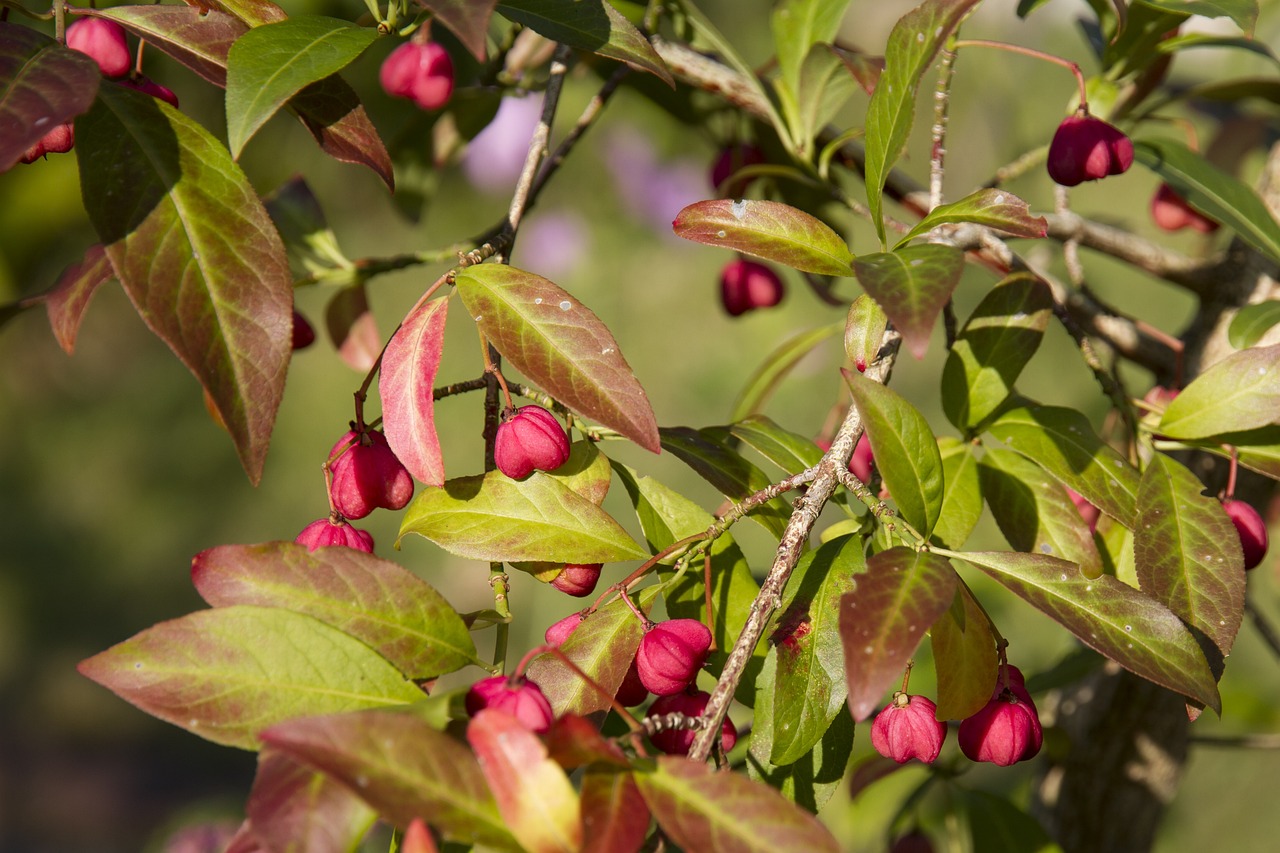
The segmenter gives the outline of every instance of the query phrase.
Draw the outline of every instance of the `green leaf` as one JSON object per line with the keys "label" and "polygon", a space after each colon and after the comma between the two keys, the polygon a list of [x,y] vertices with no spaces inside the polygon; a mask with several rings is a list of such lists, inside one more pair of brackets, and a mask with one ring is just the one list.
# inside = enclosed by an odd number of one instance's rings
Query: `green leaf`
{"label": "green leaf", "polygon": [[474,643],[462,619],[437,590],[397,564],[348,548],[324,548],[311,552],[290,541],[248,546],[226,545],[204,551],[192,561],[192,582],[203,599],[214,607],[249,605],[287,609],[308,615],[366,643],[409,677],[419,682],[471,665],[485,666],[476,656]]}
{"label": "green leaf", "polygon": [[988,449],[979,465],[983,493],[1000,530],[1011,547],[1018,551],[1058,556],[1078,564],[1085,577],[1095,578],[1103,572],[1101,557],[1088,526],[1059,482],[1048,475],[1040,466],[1016,453],[997,449]]}
{"label": "green leaf", "polygon": [[145,323],[175,352],[211,395],[252,482],[258,483],[284,385],[292,343],[292,281],[283,244],[251,185],[220,143],[186,115],[147,95],[115,85],[102,87],[94,108],[77,122],[77,150],[84,204],[117,275]]}
{"label": "green leaf", "polygon": [[448,297],[440,297],[414,307],[385,346],[379,369],[378,392],[381,403],[384,433],[391,450],[415,479],[429,486],[441,486],[445,481],[444,462],[434,419],[434,402],[433,387],[443,353]]}
{"label": "green leaf", "polygon": [[1265,426],[1280,421],[1280,344],[1263,347],[1255,347],[1234,353],[1209,367],[1187,386],[1167,406],[1158,428],[1160,433],[1173,439],[1198,439]]}
{"label": "green leaf", "polygon": [[998,672],[997,641],[986,613],[964,581],[957,581],[953,601],[931,626],[930,636],[937,680],[936,716],[941,719],[965,719],[982,709],[989,701],[995,689]]}
{"label": "green leaf", "polygon": [[839,111],[859,87],[857,81],[837,50],[830,44],[814,44],[810,50],[801,68],[796,109],[798,116],[799,139],[806,148],[822,128],[834,119]]}
{"label": "green leaf", "polygon": [[216,743],[252,750],[259,748],[258,734],[270,725],[295,717],[409,703],[422,698],[422,692],[382,657],[360,641],[312,617],[282,609],[241,605],[196,612],[152,627],[78,664],[79,672],[146,712]]}
{"label": "green leaf", "polygon": [[813,45],[834,42],[850,0],[785,0],[776,6],[770,20],[782,81],[798,102],[801,91],[801,68]]}
{"label": "green leaf", "polygon": [[931,552],[918,552],[899,546],[877,553],[868,560],[866,572],[857,576],[855,590],[841,599],[840,628],[843,645],[850,711],[856,721],[865,720],[880,708],[884,695],[898,682],[925,632],[952,604],[957,577],[948,560]]}
{"label": "green leaf", "polygon": [[28,27],[0,21],[0,125],[6,129],[0,136],[0,173],[16,164],[25,152],[53,128],[85,112],[93,103],[102,78],[96,63],[84,53],[65,48],[52,39]]}
{"label": "green leaf", "polygon": [[1060,853],[1060,849],[1051,841],[1035,818],[1006,799],[981,790],[971,789],[957,789],[959,801],[966,815],[972,840],[972,849],[992,853]]}
{"label": "green leaf", "polygon": [[944,473],[938,444],[923,416],[909,403],[895,392],[857,373],[845,371],[846,378],[863,421],[879,471],[902,516],[924,537],[931,535],[940,515],[944,492]]}
{"label": "green leaf", "polygon": [[1038,348],[1052,312],[1053,302],[1048,286],[1040,279],[1028,273],[1016,273],[1006,278],[988,293],[969,318],[954,344],[944,367],[941,384],[943,409],[951,423],[966,434],[979,428],[1005,401],[1013,391],[1015,381]]}
{"label": "green leaf", "polygon": [[1156,173],[1195,209],[1212,219],[1232,229],[1248,244],[1274,261],[1280,262],[1280,226],[1254,189],[1209,163],[1201,154],[1192,151],[1182,143],[1163,139],[1141,138],[1134,140],[1135,159]]}
{"label": "green leaf", "polygon": [[1259,12],[1258,0],[1140,0],[1141,4],[1165,11],[1190,15],[1198,15],[1210,18],[1229,17],[1243,30],[1249,34],[1253,33]]}
{"label": "green leaf", "polygon": [[505,265],[485,264],[467,268],[456,275],[457,291],[483,334],[522,373],[568,407],[615,430],[656,454],[660,446],[656,422],[648,398],[619,350],[616,340],[597,316],[575,298],[549,280]]}
{"label": "green leaf", "polygon": [[1003,413],[990,427],[989,432],[1013,450],[1037,463],[1060,481],[1073,489],[1113,518],[1131,528],[1136,513],[1139,473],[1118,453],[1099,438],[1083,415],[1073,409],[1029,404]]}
{"label": "green leaf", "polygon": [[563,769],[548,757],[547,750],[540,739],[511,714],[501,710],[481,709],[467,725],[467,739],[474,751],[505,824],[523,848],[531,853],[575,853],[582,843],[582,816],[579,798]]}
{"label": "green leaf", "polygon": [[941,437],[938,441],[944,475],[945,488],[939,518],[934,530],[934,539],[953,548],[961,547],[975,527],[982,513],[983,499],[976,460],[969,445],[952,437]]}
{"label": "green leaf", "polygon": [[73,353],[80,325],[89,303],[99,287],[116,277],[102,245],[96,244],[87,250],[82,261],[69,267],[60,275],[54,287],[43,296],[51,328],[60,345],[68,355]]}
{"label": "green leaf", "polygon": [[674,89],[674,81],[665,63],[642,33],[605,0],[508,0],[498,4],[498,11],[508,19],[526,26],[551,40],[622,62],[637,70],[653,74]]}
{"label": "green leaf", "polygon": [[1237,449],[1238,461],[1241,466],[1274,479],[1280,480],[1280,427],[1272,425],[1251,430],[1224,434],[1205,441],[1192,441],[1184,442],[1190,446],[1197,447],[1225,458],[1230,458],[1230,450],[1223,445]]}
{"label": "green leaf", "polygon": [[434,18],[452,31],[469,51],[479,60],[483,61],[485,57],[487,36],[490,19],[498,0],[419,0],[420,4],[434,12]]}
{"label": "green leaf", "polygon": [[[621,600],[615,600],[581,622],[558,649],[580,669],[593,679],[611,696],[616,694],[631,664],[644,633],[643,626],[632,610]],[[527,670],[528,677],[543,690],[557,716],[569,713],[583,716],[608,709],[610,705],[608,696],[603,696],[554,655],[545,654],[533,659]],[[656,590],[648,589],[637,595],[642,612],[647,612],[656,596]]]}
{"label": "green leaf", "polygon": [[[735,451],[719,441],[708,431],[699,431],[684,427],[662,427],[660,431],[663,447],[684,462],[728,498],[739,501],[769,486],[772,482],[762,471]],[[782,498],[776,498],[750,510],[748,517],[759,523],[776,536],[780,536],[792,512]]]}
{"label": "green leaf", "polygon": [[287,181],[263,199],[266,208],[297,268],[304,274],[324,273],[339,269],[350,270],[355,264],[343,254],[336,237],[329,225],[319,202],[303,177],[299,175]]}
{"label": "green leaf", "polygon": [[801,271],[834,276],[850,276],[853,257],[843,239],[821,220],[792,206],[778,202],[745,199],[741,200],[718,199],[697,202],[682,209],[673,222],[674,234],[687,240],[732,250],[776,262]]}
{"label": "green leaf", "polygon": [[846,356],[858,371],[862,372],[877,361],[889,320],[882,307],[869,295],[865,293],[856,297],[851,304],[847,315],[844,336],[844,347]]}
{"label": "green leaf", "polygon": [[764,415],[754,415],[729,426],[727,431],[790,475],[799,473],[821,461],[822,451],[810,439],[784,429]]}
{"label": "green leaf", "polygon": [[968,552],[951,554],[976,566],[1067,629],[1088,646],[1141,677],[1199,701],[1220,713],[1221,706],[1215,679],[1195,638],[1180,619],[1165,606],[1107,574],[1091,580],[1082,576],[1074,564],[1048,555],[1005,552]]}
{"label": "green leaf", "polygon": [[802,556],[788,585],[789,600],[781,607],[769,640],[777,660],[772,702],[771,765],[784,767],[810,755],[838,714],[843,712],[847,693],[840,621],[842,597],[852,592],[867,568],[862,537],[846,536],[828,542]]}
{"label": "green leaf", "polygon": [[228,53],[226,102],[229,149],[237,159],[250,138],[288,101],[306,87],[338,72],[357,58],[378,37],[375,29],[356,26],[344,20],[311,15],[304,15],[253,28],[234,43]]}
{"label": "green leaf", "polygon": [[335,780],[299,763],[269,747],[259,753],[257,770],[245,808],[246,824],[254,839],[267,849],[277,850],[355,849],[377,818],[377,814],[350,789]]}
{"label": "green leaf", "polygon": [[1004,190],[983,188],[955,202],[937,206],[912,228],[910,232],[897,242],[895,249],[943,224],[972,222],[1004,232],[1014,237],[1037,238],[1044,237],[1047,232],[1047,221],[1042,217],[1033,217],[1030,213],[1027,203],[1018,197]]}
{"label": "green leaf", "polygon": [[906,143],[914,118],[916,92],[921,78],[940,49],[978,0],[926,0],[902,17],[891,31],[886,48],[885,68],[871,98],[866,117],[866,155],[865,180],[871,216],[881,242],[885,244],[882,192],[888,175]]}
{"label": "green leaf", "polygon": [[1263,302],[1241,307],[1232,319],[1228,329],[1228,340],[1232,347],[1243,350],[1254,346],[1271,328],[1280,323],[1280,301],[1268,300]]}
{"label": "green leaf", "polygon": [[424,487],[405,511],[400,528],[400,539],[407,533],[418,533],[453,554],[472,559],[493,562],[540,561],[567,563],[599,563],[644,558],[647,553],[604,511],[551,476],[537,471],[523,481],[514,480],[495,470],[481,476],[468,476],[447,481],[442,487]]}
{"label": "green leaf", "polygon": [[1253,38],[1243,37],[1216,36],[1208,33],[1185,33],[1163,41],[1156,47],[1161,53],[1172,54],[1182,50],[1201,48],[1230,48],[1248,51],[1271,60],[1276,63],[1280,63],[1280,58],[1265,44]]}
{"label": "green leaf", "polygon": [[778,652],[770,649],[758,677],[749,750],[746,760],[746,768],[749,778],[765,782],[788,799],[812,813],[817,813],[842,784],[854,741],[855,726],[851,716],[843,707],[837,714],[819,742],[810,753],[785,766],[775,766],[768,760],[773,750],[773,735],[776,730],[772,705],[777,691],[774,690]]}
{"label": "green leaf", "polygon": [[202,0],[201,5],[233,16],[253,27],[286,19],[287,15],[282,8],[269,0]]}
{"label": "green leaf", "polygon": [[1142,590],[1171,609],[1191,627],[1198,637],[1203,637],[1202,647],[1214,671],[1220,673],[1240,627],[1244,608],[1245,578],[1239,535],[1217,499],[1202,495],[1205,487],[1193,473],[1163,453],[1155,453],[1143,476],[1139,493],[1139,514],[1134,530],[1134,552],[1137,574]]}
{"label": "green leaf", "polygon": [[226,87],[227,57],[233,43],[249,31],[249,26],[236,17],[222,12],[188,6],[166,5],[126,5],[95,12],[98,17],[112,20],[216,86]]}
{"label": "green leaf", "polygon": [[682,757],[659,756],[652,771],[635,773],[635,779],[661,830],[684,850],[714,850],[718,853],[776,853],[780,850],[803,850],[807,853],[836,852],[840,846],[817,818],[803,811],[768,786],[735,773],[720,773],[704,762],[694,762]]}
{"label": "green leaf", "polygon": [[769,354],[748,380],[735,403],[732,415],[733,420],[740,420],[761,410],[773,392],[801,360],[828,339],[838,334],[843,327],[839,324],[831,324],[803,332],[787,340]]}
{"label": "green leaf", "polygon": [[940,313],[958,284],[964,268],[964,253],[957,248],[938,244],[924,244],[900,249],[890,253],[863,254],[854,261],[854,271],[860,283],[884,310],[890,322],[899,329],[908,348],[917,359],[922,358],[927,351],[930,335]]}
{"label": "green leaf", "polygon": [[392,712],[360,712],[288,721],[263,732],[263,741],[293,759],[323,772],[356,791],[387,820],[403,827],[420,816],[448,840],[512,851],[521,849],[504,824],[477,761],[470,750],[411,711]]}
{"label": "green leaf", "polygon": [[598,506],[602,505],[610,487],[612,472],[609,459],[602,454],[594,442],[587,440],[571,443],[570,457],[561,466],[553,471],[543,473],[561,482],[567,487]]}

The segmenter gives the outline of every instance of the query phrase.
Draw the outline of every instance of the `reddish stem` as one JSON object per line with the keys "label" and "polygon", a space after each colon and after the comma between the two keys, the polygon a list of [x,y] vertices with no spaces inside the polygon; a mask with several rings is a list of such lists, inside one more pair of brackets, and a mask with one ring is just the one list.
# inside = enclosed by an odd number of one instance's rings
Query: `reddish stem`
{"label": "reddish stem", "polygon": [[1079,65],[1072,61],[1032,48],[1007,43],[978,39],[957,40],[954,46],[957,50],[962,47],[985,47],[1002,50],[1044,60],[1068,69],[1076,78],[1079,90],[1080,109],[1088,114],[1086,83]]}

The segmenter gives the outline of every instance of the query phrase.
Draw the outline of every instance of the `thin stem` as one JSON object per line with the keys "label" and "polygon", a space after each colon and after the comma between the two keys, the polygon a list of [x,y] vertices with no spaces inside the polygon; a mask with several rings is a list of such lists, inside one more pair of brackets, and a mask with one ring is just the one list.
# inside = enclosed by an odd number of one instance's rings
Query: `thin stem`
{"label": "thin stem", "polygon": [[447,397],[461,394],[485,388],[487,384],[486,378],[482,377],[481,378],[469,380],[440,387],[433,389],[433,401],[437,401]]}
{"label": "thin stem", "polygon": [[1224,496],[1229,499],[1233,497],[1236,483],[1238,468],[1238,448],[1233,445],[1230,448],[1230,455],[1228,476]]}
{"label": "thin stem", "polygon": [[1249,615],[1261,637],[1276,657],[1280,659],[1280,634],[1257,608],[1246,598],[1245,605],[1245,611]]}
{"label": "thin stem", "polygon": [[1065,68],[1071,72],[1076,78],[1079,90],[1079,101],[1082,110],[1087,114],[1087,93],[1085,80],[1079,65],[1072,61],[1032,48],[1019,45],[980,39],[967,40],[957,40],[952,47],[957,50],[963,47],[984,47],[1002,50],[1044,60]]}
{"label": "thin stem", "polygon": [[954,66],[958,55],[953,49],[943,48],[938,80],[934,95],[935,101],[934,124],[932,130],[933,142],[931,150],[930,179],[930,208],[938,207],[943,201],[943,182],[949,102],[951,85],[954,75]]}
{"label": "thin stem", "polygon": [[509,578],[502,569],[502,562],[491,563],[489,583],[494,593],[494,610],[502,619],[496,624],[493,663],[496,670],[502,672],[505,668],[509,637],[511,614],[508,597],[509,589]]}
{"label": "thin stem", "polygon": [[484,363],[484,372],[486,376],[492,376],[499,386],[505,402],[505,410],[514,409],[510,391],[498,365],[498,357],[495,350],[491,345],[483,332],[479,332],[479,336],[482,350],[482,356]]}
{"label": "thin stem", "polygon": [[691,545],[707,537],[706,531],[683,538],[665,547],[647,560],[622,581],[611,586],[603,593],[597,599],[590,607],[582,611],[584,617],[594,613],[608,597],[625,590],[650,571],[661,561],[671,557]]}

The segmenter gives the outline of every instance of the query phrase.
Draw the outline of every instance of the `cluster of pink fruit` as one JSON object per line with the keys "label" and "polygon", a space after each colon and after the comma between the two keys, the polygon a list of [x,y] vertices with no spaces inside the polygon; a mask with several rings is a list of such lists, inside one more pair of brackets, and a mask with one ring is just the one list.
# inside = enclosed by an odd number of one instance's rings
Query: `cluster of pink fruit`
{"label": "cluster of pink fruit", "polygon": [[439,44],[428,41],[411,41],[397,47],[381,65],[379,77],[382,88],[388,95],[413,101],[420,109],[429,111],[443,107],[451,97],[454,85],[454,67],[448,52]]}
{"label": "cluster of pink fruit", "polygon": [[[97,17],[85,17],[71,24],[66,31],[66,46],[93,58],[104,76],[117,80],[120,84],[166,101],[176,108],[179,102],[174,92],[139,73],[129,77],[133,62],[125,31],[117,22]],[[74,127],[69,121],[54,128],[24,153],[20,162],[31,163],[48,154],[69,152],[74,146]]]}
{"label": "cluster of pink fruit", "polygon": [[[960,749],[970,760],[1006,766],[1031,759],[1040,751],[1043,735],[1037,709],[1026,688],[1022,673],[1015,666],[1003,665],[993,695],[984,707],[959,724]],[[873,746],[880,754],[901,764],[914,759],[931,764],[939,756],[947,731],[946,723],[936,719],[936,703],[923,696],[909,694],[899,691],[873,721],[871,736]]]}

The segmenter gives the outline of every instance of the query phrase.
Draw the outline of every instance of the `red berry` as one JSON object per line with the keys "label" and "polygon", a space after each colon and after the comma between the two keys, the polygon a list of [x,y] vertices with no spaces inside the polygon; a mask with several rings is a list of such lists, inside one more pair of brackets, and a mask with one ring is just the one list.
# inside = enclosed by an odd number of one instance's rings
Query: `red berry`
{"label": "red berry", "polygon": [[650,695],[648,690],[640,679],[636,662],[634,657],[615,695],[616,700],[625,707],[631,707],[641,704]]}
{"label": "red berry", "polygon": [[641,683],[651,692],[659,696],[667,696],[681,692],[692,683],[707,655],[712,641],[711,631],[701,622],[693,619],[672,619],[658,624],[646,632],[637,650],[635,660]]}
{"label": "red berry", "polygon": [[168,103],[176,109],[179,108],[179,99],[173,91],[143,75],[138,75],[136,79],[130,78],[120,81],[120,84]]}
{"label": "red berry", "polygon": [[570,456],[570,445],[567,434],[553,414],[540,406],[532,405],[504,412],[503,419],[498,428],[494,451],[495,464],[502,473],[514,479],[523,479],[536,470],[548,471],[560,467]]}
{"label": "red berry", "polygon": [[721,294],[724,307],[731,316],[738,316],[748,311],[758,308],[775,306],[783,299],[785,287],[781,279],[769,266],[744,259],[738,259],[726,265],[721,276]]}
{"label": "red berry", "polygon": [[292,350],[305,349],[314,343],[316,336],[314,329],[304,315],[294,309],[292,317]]}
{"label": "red berry", "polygon": [[902,764],[914,758],[926,763],[931,763],[937,759],[946,735],[946,724],[936,719],[936,704],[925,696],[911,695],[899,692],[893,699],[874,719],[871,732],[872,745],[882,755]]}
{"label": "red berry", "polygon": [[66,46],[86,54],[94,59],[106,77],[119,77],[128,73],[132,65],[132,58],[126,42],[126,32],[120,24],[103,18],[88,17],[78,20],[66,29]]}
{"label": "red berry", "polygon": [[1256,508],[1245,502],[1228,498],[1222,502],[1223,508],[1235,526],[1243,549],[1244,565],[1245,570],[1252,569],[1260,564],[1268,548],[1268,534],[1266,525]]}
{"label": "red berry", "polygon": [[1219,224],[1191,207],[1187,201],[1166,183],[1162,183],[1151,201],[1151,214],[1157,226],[1166,231],[1175,231],[1189,227],[1203,234],[1211,233],[1219,228]]}
{"label": "red berry", "polygon": [[1050,177],[1062,186],[1074,186],[1083,182],[1123,173],[1131,166],[1134,154],[1132,142],[1123,132],[1102,120],[1086,115],[1074,115],[1064,120],[1059,126],[1050,145],[1047,166]]}
{"label": "red berry", "polygon": [[479,681],[472,686],[466,695],[465,704],[468,715],[475,716],[481,709],[490,708],[503,711],[513,716],[526,728],[536,733],[546,732],[555,718],[549,702],[539,687],[524,677],[513,679],[499,675]]}
{"label": "red berry", "polygon": [[851,473],[864,483],[869,483],[871,479],[871,473],[874,460],[869,439],[865,431],[858,441],[849,462],[848,468]]}
{"label": "red berry", "polygon": [[[677,694],[660,697],[649,707],[646,717],[658,717],[673,713],[679,713],[689,718],[700,717],[710,699],[710,693],[691,689]],[[696,735],[696,730],[671,728],[654,733],[650,739],[655,747],[666,754],[679,755],[687,755]],[[725,752],[730,751],[736,743],[737,731],[731,720],[726,717],[721,728],[721,744]]]}
{"label": "red berry", "polygon": [[1015,763],[1033,758],[1040,751],[1043,735],[1036,707],[1025,688],[1021,673],[1011,665],[1008,669],[1009,687],[1005,689],[1003,676],[998,680],[993,697],[986,706],[960,724],[959,741],[962,752],[973,761],[994,763],[1000,766],[1009,766]]}
{"label": "red berry", "polygon": [[602,564],[566,564],[564,568],[551,582],[552,586],[573,597],[584,597],[591,594],[595,588],[601,574]]}
{"label": "red berry", "polygon": [[[711,170],[710,177],[713,190],[718,190],[731,176],[744,167],[766,163],[765,155],[757,146],[747,143],[737,143],[725,147],[718,153]],[[737,198],[743,194],[752,179],[738,180],[725,187],[723,192],[727,197]]]}
{"label": "red berry", "polygon": [[454,71],[451,59],[446,50],[437,43],[429,42],[421,44],[410,42],[398,46],[387,58],[381,67],[379,76],[382,87],[389,96],[411,99],[423,110],[434,110],[443,106],[450,98],[454,83]]}
{"label": "red berry", "polygon": [[349,519],[363,518],[379,507],[395,510],[404,507],[412,497],[414,489],[412,477],[390,448],[384,435],[376,430],[368,430],[361,435],[349,430],[334,446],[330,453],[331,459],[344,445],[349,448],[332,463],[331,495],[335,509]]}
{"label": "red berry", "polygon": [[1068,495],[1082,518],[1088,525],[1090,532],[1095,531],[1100,517],[1100,509],[1070,487],[1065,487]]}
{"label": "red berry", "polygon": [[310,552],[322,547],[337,546],[347,547],[373,554],[374,544],[372,536],[368,532],[355,528],[344,521],[337,523],[326,517],[313,522],[305,527],[294,540],[297,544],[303,544]]}
{"label": "red berry", "polygon": [[547,627],[544,636],[545,644],[553,646],[560,646],[584,620],[579,613],[574,613]]}

